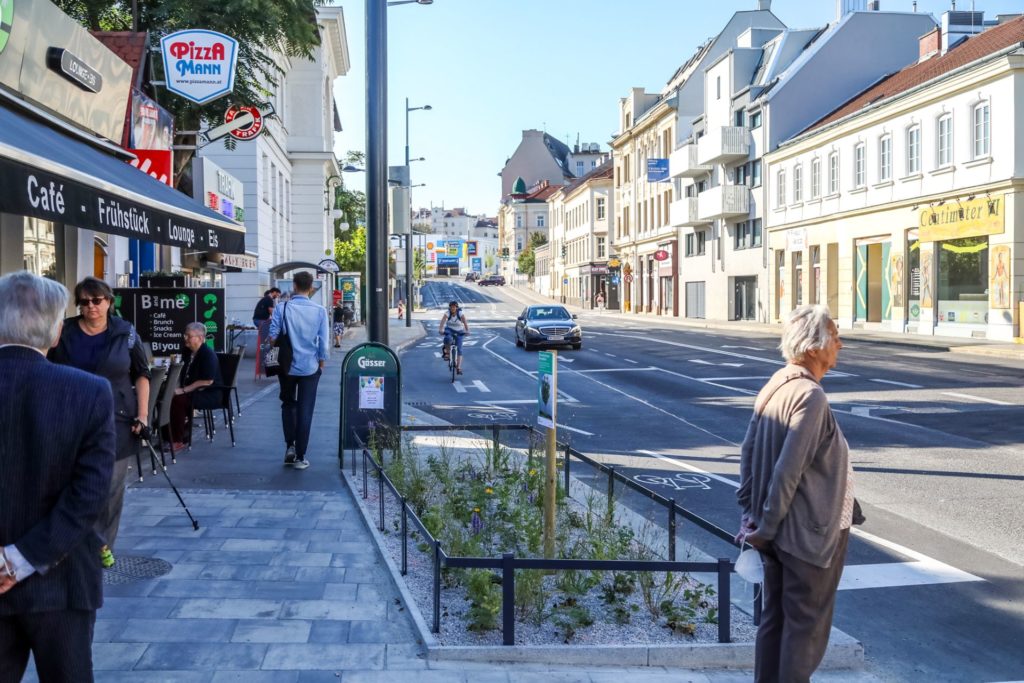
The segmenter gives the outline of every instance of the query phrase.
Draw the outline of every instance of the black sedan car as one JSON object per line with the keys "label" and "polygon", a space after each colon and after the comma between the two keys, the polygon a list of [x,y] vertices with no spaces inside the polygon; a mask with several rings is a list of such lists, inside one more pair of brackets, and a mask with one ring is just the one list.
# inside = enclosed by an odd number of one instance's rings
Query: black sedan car
{"label": "black sedan car", "polygon": [[477,281],[478,286],[501,286],[505,285],[505,280],[504,276],[496,275],[490,275],[492,276],[485,277]]}
{"label": "black sedan car", "polygon": [[525,308],[517,319],[515,330],[516,345],[524,347],[528,351],[542,347],[563,346],[567,345],[578,351],[582,345],[582,332],[575,316],[561,305],[533,305]]}

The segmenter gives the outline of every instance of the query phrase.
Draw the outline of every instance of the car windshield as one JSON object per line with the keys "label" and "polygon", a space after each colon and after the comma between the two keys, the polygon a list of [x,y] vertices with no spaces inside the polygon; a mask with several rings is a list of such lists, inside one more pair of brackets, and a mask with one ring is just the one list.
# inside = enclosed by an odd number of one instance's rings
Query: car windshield
{"label": "car windshield", "polygon": [[561,307],[537,307],[531,309],[528,317],[532,320],[559,320],[572,319],[567,310]]}

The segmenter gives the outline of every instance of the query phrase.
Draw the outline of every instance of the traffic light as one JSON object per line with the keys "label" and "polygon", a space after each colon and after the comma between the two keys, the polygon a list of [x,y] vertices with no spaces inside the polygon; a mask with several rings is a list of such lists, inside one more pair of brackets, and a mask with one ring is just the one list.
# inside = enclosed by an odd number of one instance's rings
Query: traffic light
{"label": "traffic light", "polygon": [[510,256],[509,249],[508,247],[504,247],[503,249],[502,247],[502,256],[503,258],[507,258]]}
{"label": "traffic light", "polygon": [[567,247],[565,243],[562,243],[561,248],[561,255],[562,259],[565,259],[567,255]]}

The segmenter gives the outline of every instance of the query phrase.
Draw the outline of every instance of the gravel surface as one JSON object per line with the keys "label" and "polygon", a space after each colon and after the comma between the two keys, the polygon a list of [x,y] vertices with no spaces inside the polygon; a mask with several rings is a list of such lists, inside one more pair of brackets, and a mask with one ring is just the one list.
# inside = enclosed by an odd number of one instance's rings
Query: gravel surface
{"label": "gravel surface", "polygon": [[[594,618],[594,625],[579,628],[568,644],[589,645],[659,645],[705,643],[718,643],[718,625],[711,623],[697,623],[697,632],[693,636],[675,634],[664,625],[664,618],[654,621],[642,602],[638,589],[622,602],[627,606],[636,605],[627,624],[617,624],[610,609],[604,602],[598,589],[594,589],[584,596],[576,596],[577,604],[587,608]],[[502,645],[502,634],[500,628],[482,634],[467,630],[470,604],[463,586],[447,587],[442,583],[441,606],[441,631],[437,636],[441,645]],[[417,539],[409,538],[407,559],[408,572],[404,579],[428,627],[432,620],[432,555],[419,550]],[[567,642],[564,635],[548,616],[541,624],[516,618],[516,645],[555,645]],[[401,563],[401,535],[397,526],[400,519],[400,504],[386,490],[385,495],[385,531],[383,535],[385,548],[399,568]],[[750,616],[733,608],[731,630],[732,642],[753,642],[756,632]],[[371,478],[366,500],[357,494],[357,499],[369,512],[372,519],[378,519],[379,501],[376,481]],[[549,611],[561,594],[554,591],[555,576],[545,577],[545,587],[549,594],[546,607]],[[361,475],[355,482],[357,491],[362,491]],[[583,510],[579,503],[570,499],[570,503]]]}

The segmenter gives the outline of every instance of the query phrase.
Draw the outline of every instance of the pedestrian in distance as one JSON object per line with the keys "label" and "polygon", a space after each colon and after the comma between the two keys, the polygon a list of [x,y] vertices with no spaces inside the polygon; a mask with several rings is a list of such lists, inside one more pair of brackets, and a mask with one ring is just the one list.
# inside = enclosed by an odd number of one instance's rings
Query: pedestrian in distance
{"label": "pedestrian in distance", "polygon": [[773,375],[759,393],[741,450],[740,485],[737,494],[742,513],[737,542],[748,544],[760,551],[764,568],[763,609],[756,641],[755,680],[759,682],[807,683],[823,657],[830,633],[836,592],[843,569],[851,525],[864,521],[853,495],[853,474],[847,442],[830,408],[820,381],[835,364],[843,342],[826,306],[808,305],[796,308],[784,322],[780,349],[787,364]]}
{"label": "pedestrian in distance", "polygon": [[603,293],[599,291],[596,296],[596,301],[595,299],[596,306],[600,312],[604,312],[605,300]]}
{"label": "pedestrian in distance", "polygon": [[67,290],[58,283],[23,271],[0,277],[0,394],[5,398],[0,415],[0,681],[21,681],[31,653],[41,683],[87,683],[93,681],[92,640],[97,608],[101,608],[103,595],[100,550],[103,543],[94,526],[108,501],[117,444],[114,425],[115,405],[110,382],[93,374],[47,361],[45,355],[58,341],[68,297]]}
{"label": "pedestrian in distance", "polygon": [[339,300],[334,306],[332,312],[334,348],[340,348],[342,339],[344,334],[345,320],[345,312]]}
{"label": "pedestrian in distance", "polygon": [[316,399],[318,383],[329,354],[330,336],[326,309],[310,300],[313,289],[313,276],[307,272],[298,272],[293,279],[293,292],[287,303],[275,308],[270,325],[270,338],[273,343],[286,334],[291,350],[291,362],[286,372],[278,375],[282,408],[282,425],[286,448],[284,464],[301,470],[310,466],[306,456]]}
{"label": "pedestrian in distance", "polygon": [[405,304],[404,299],[399,299],[397,306],[397,319],[402,320],[405,314]]}
{"label": "pedestrian in distance", "polygon": [[256,328],[260,329],[262,325],[270,319],[278,298],[281,294],[281,290],[276,287],[272,287],[264,292],[263,296],[259,301],[256,306],[253,313],[253,323]]}
{"label": "pedestrian in distance", "polygon": [[171,406],[170,425],[170,436],[176,451],[185,448],[186,435],[191,429],[189,422],[195,409],[214,409],[220,406],[221,398],[216,392],[204,393],[203,388],[216,384],[222,384],[219,361],[213,349],[206,344],[206,327],[201,323],[196,322],[186,325],[184,335],[184,347],[183,351],[184,367],[180,375],[179,386],[174,389]]}
{"label": "pedestrian in distance", "polygon": [[122,511],[128,469],[140,446],[138,434],[149,422],[148,412],[151,375],[143,342],[132,324],[113,315],[113,292],[107,283],[94,277],[87,277],[76,285],[73,296],[81,314],[64,321],[58,344],[49,353],[50,361],[64,365],[68,365],[103,378],[110,383],[114,399],[114,422],[117,441],[116,457],[107,504],[97,523],[97,530],[104,542],[101,552],[101,562],[106,569],[112,567],[116,561],[113,552]]}

